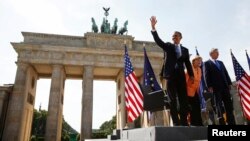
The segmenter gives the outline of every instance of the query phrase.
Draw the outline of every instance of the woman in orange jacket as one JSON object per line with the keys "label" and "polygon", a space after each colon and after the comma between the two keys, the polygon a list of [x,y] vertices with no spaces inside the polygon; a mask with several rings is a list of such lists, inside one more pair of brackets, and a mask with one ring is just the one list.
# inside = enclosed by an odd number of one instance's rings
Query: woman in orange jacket
{"label": "woman in orange jacket", "polygon": [[194,74],[194,81],[192,81],[189,77],[188,73],[186,73],[186,78],[187,90],[188,100],[191,107],[190,116],[190,125],[196,126],[200,126],[204,125],[202,123],[201,113],[200,102],[198,94],[201,78],[201,69],[200,67],[202,62],[202,58],[200,56],[196,56],[191,60],[192,62],[192,66]]}

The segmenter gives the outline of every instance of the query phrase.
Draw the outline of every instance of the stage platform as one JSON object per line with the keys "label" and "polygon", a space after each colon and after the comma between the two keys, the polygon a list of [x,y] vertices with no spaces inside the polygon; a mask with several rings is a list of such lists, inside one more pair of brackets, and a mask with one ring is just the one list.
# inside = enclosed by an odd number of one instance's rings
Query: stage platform
{"label": "stage platform", "polygon": [[136,141],[178,141],[197,140],[207,140],[207,127],[199,126],[188,127],[184,126],[169,127],[165,127],[153,126],[155,127],[141,128],[122,130],[121,140]]}

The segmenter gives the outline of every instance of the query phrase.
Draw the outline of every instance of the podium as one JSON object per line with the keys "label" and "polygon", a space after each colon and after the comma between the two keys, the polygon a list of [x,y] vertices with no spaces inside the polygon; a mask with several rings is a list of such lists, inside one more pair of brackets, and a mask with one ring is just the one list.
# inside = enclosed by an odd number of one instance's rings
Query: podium
{"label": "podium", "polygon": [[167,93],[167,91],[163,90],[152,91],[150,87],[151,86],[142,86],[142,90],[144,97],[144,110],[153,112],[158,111],[164,110],[165,109],[169,109],[171,100],[170,99]]}
{"label": "podium", "polygon": [[[143,93],[144,97],[144,103],[143,107],[145,111],[150,111],[150,118],[147,118],[150,120],[146,123],[150,126],[155,126],[153,125],[162,126],[170,126],[170,114],[169,110],[171,101],[166,91],[165,90],[161,90],[153,91],[152,90],[150,86],[141,86],[141,89]],[[149,116],[147,115],[146,115],[147,117]]]}

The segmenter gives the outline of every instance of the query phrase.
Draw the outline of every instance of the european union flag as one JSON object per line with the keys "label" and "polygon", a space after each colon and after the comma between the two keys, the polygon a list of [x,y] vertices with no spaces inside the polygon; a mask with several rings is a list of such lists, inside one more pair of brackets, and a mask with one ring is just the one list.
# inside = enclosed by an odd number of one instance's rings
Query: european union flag
{"label": "european union flag", "polygon": [[[201,110],[204,111],[206,110],[206,102],[203,94],[206,88],[205,77],[204,78],[205,73],[204,75],[205,71],[204,73],[205,69],[205,67],[203,61],[201,65],[202,74],[200,83],[199,92],[198,91],[201,105],[199,106],[201,106]],[[196,47],[196,55],[199,55],[199,53]]]}
{"label": "european union flag", "polygon": [[150,62],[147,55],[146,50],[144,47],[144,78],[143,85],[146,86],[150,86],[152,92],[153,91],[161,90],[161,88],[159,84],[160,83],[158,83],[153,70]]}
{"label": "european union flag", "polygon": [[170,104],[170,99],[166,92],[163,90],[161,88],[156,78],[150,62],[147,55],[145,48],[144,49],[144,76],[143,85],[145,85],[141,88],[143,88],[144,96],[144,110],[149,111],[156,111],[163,110],[165,105],[166,108],[169,108]]}

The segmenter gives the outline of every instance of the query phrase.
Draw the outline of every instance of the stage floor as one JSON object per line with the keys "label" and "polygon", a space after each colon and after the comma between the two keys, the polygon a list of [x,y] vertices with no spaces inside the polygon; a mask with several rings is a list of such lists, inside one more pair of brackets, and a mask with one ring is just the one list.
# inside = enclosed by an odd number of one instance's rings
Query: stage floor
{"label": "stage floor", "polygon": [[176,141],[181,140],[179,141],[188,140],[207,140],[207,127],[201,126],[194,126],[188,127],[184,126],[168,127],[161,127],[157,126],[155,127],[141,128],[125,130],[122,131],[121,140],[138,141]]}

